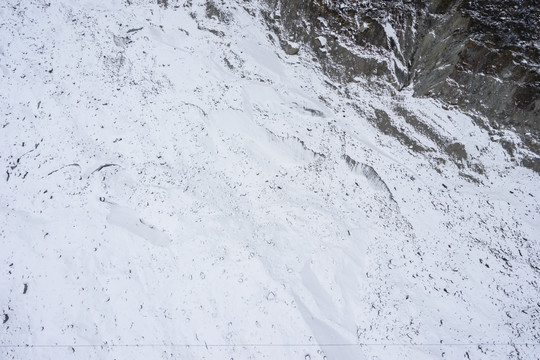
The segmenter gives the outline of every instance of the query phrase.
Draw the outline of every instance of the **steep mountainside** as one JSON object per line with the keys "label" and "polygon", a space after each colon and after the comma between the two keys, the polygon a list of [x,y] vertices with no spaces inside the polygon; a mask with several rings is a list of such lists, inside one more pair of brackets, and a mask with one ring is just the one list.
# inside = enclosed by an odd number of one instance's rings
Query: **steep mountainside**
{"label": "steep mountainside", "polygon": [[493,1],[451,0],[411,1],[295,0],[291,1],[267,0],[268,6],[267,21],[286,47],[288,41],[306,43],[318,58],[325,73],[338,81],[349,82],[358,76],[367,76],[373,81],[391,85],[398,91],[412,87],[415,96],[439,98],[450,106],[456,106],[473,114],[478,124],[495,133],[501,128],[515,130],[522,136],[518,143],[503,143],[513,157],[517,147],[526,149],[527,154],[516,158],[517,162],[540,172],[540,24],[540,7],[535,0],[501,0]]}
{"label": "steep mountainside", "polygon": [[[497,129],[483,118],[429,97],[419,97],[423,80],[444,92],[462,60],[457,60],[443,82],[415,71],[427,48],[379,18],[387,15],[374,4],[369,18],[358,10],[322,3],[250,1],[96,0],[0,0],[0,161],[3,176],[0,185],[0,359],[436,359],[537,359],[540,339],[540,190],[538,174],[518,163],[532,155],[516,133],[505,128]],[[336,34],[332,22],[346,15],[364,29],[365,38]],[[403,22],[419,22],[405,31],[427,32],[429,13],[403,14]],[[441,5],[438,9],[445,21],[467,22],[465,10],[454,13]],[[402,3],[410,10],[417,3]]]}

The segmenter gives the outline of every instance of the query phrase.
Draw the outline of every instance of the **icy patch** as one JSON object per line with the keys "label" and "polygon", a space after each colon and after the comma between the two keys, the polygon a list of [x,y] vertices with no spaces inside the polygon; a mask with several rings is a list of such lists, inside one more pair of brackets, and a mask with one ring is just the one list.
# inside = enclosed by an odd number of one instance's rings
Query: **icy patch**
{"label": "icy patch", "polygon": [[153,226],[147,223],[136,214],[136,212],[129,208],[113,204],[111,206],[109,215],[107,216],[107,220],[110,224],[118,226],[156,246],[165,247],[171,244],[171,240],[164,232],[157,229]]}

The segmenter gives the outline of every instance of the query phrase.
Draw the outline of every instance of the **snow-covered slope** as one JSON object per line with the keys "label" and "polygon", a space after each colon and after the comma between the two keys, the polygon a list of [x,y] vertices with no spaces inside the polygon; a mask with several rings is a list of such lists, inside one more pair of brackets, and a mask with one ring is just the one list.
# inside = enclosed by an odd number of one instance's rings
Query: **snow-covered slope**
{"label": "snow-covered slope", "polygon": [[[200,0],[171,3],[166,7],[145,1],[78,1],[6,0],[0,3],[0,141],[3,178],[0,187],[0,261],[1,359],[327,359],[536,358],[540,348],[540,264],[539,177],[530,170],[512,165],[507,152],[467,116],[432,100],[414,98],[406,91],[396,95],[362,81],[338,85],[323,76],[307,50],[294,57],[285,54],[263,25],[256,2],[239,1],[218,5]],[[436,139],[447,139],[453,151],[440,151]]]}

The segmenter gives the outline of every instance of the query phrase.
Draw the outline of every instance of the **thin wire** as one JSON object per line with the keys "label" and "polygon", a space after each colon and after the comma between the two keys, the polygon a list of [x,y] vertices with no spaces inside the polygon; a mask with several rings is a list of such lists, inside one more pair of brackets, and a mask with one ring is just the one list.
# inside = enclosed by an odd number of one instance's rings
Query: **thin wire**
{"label": "thin wire", "polygon": [[360,347],[364,346],[397,347],[452,347],[487,346],[505,347],[508,346],[540,346],[540,343],[427,343],[423,344],[391,343],[340,343],[318,344],[276,344],[252,343],[250,344],[0,344],[0,348],[95,348],[118,347],[203,347],[207,348],[214,347]]}

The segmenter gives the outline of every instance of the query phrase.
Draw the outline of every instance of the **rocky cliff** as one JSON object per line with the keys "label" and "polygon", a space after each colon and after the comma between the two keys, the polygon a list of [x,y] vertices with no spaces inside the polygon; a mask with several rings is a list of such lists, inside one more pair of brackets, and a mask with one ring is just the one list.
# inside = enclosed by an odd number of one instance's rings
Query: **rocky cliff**
{"label": "rocky cliff", "polygon": [[497,134],[499,129],[509,129],[521,134],[521,140],[516,143],[503,140],[503,144],[513,158],[516,145],[528,154],[516,161],[539,172],[540,168],[538,137],[540,133],[540,30],[540,6],[533,0],[501,0],[486,2],[474,0],[387,1],[325,0],[267,0],[269,9],[266,18],[270,26],[278,36],[285,51],[293,55],[298,49],[295,43],[305,45],[319,59],[322,70],[335,81],[349,82],[361,79],[383,86],[389,84],[398,92],[411,87],[417,97],[436,97],[450,106],[456,106],[476,116],[478,124]]}

